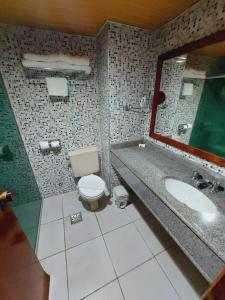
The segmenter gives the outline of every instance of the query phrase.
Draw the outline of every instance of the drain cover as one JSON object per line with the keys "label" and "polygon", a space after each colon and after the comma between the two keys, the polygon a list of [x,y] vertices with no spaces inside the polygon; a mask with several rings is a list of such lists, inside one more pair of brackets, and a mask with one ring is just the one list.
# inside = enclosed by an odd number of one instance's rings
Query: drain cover
{"label": "drain cover", "polygon": [[71,224],[72,225],[82,221],[82,213],[80,212],[76,212],[78,213],[75,213],[70,216]]}

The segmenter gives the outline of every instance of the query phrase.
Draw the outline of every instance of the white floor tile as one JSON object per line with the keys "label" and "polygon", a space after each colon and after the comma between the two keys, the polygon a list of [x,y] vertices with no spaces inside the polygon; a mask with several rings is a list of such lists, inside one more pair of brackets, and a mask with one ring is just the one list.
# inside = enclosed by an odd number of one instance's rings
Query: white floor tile
{"label": "white floor tile", "polygon": [[108,233],[104,235],[104,238],[116,271],[118,276],[125,273],[144,262],[152,257],[152,255],[149,250],[142,238],[133,224],[132,223],[123,227]]}
{"label": "white floor tile", "polygon": [[136,221],[135,224],[137,227],[140,233],[146,242],[146,243],[150,249],[153,254],[156,255],[169,247],[170,247],[175,244],[171,237],[169,235],[157,220],[151,215],[145,219],[141,219]]}
{"label": "white floor tile", "polygon": [[141,201],[141,200],[137,199],[139,200],[134,201],[134,202],[127,205],[126,210],[128,214],[132,220],[133,221],[137,220],[138,219],[143,218],[145,216],[149,215],[149,211],[144,205]]}
{"label": "white floor tile", "polygon": [[70,217],[65,218],[64,223],[65,221],[65,234],[66,248],[70,248],[95,238],[101,235],[101,232],[94,212],[84,211],[82,211],[82,216],[83,220],[81,222],[71,225]]}
{"label": "white floor tile", "polygon": [[47,273],[51,276],[50,283],[51,283],[50,290],[50,296],[49,300],[67,300],[68,298],[67,282],[66,263],[65,256],[65,252],[61,252],[48,258],[41,261],[40,262],[46,273]]}
{"label": "white floor tile", "polygon": [[76,190],[72,192],[66,193],[62,195],[63,201],[63,213],[64,217],[66,217],[76,212],[78,212],[84,210],[84,208],[81,201],[80,202],[79,196]]}
{"label": "white floor tile", "polygon": [[[125,300],[151,300],[149,299],[156,300],[179,300],[179,299],[175,291],[166,276],[161,269],[154,258],[135,269],[121,277],[119,279],[125,298]],[[135,247],[134,251],[137,249]]]}
{"label": "white floor tile", "polygon": [[181,250],[177,247],[173,247],[159,254],[156,258],[161,266],[180,296],[182,300],[195,300],[200,299],[200,297],[207,288],[208,284],[206,281],[198,271]]}
{"label": "white floor tile", "polygon": [[96,215],[98,219],[103,234],[105,233],[113,230],[127,224],[131,222],[131,220],[126,212],[126,210],[124,209],[120,209],[113,205],[107,205],[102,211],[98,212],[96,212]]}
{"label": "white floor tile", "polygon": [[37,255],[38,253],[38,258],[41,259],[45,258],[49,256],[57,253],[64,250],[65,248],[64,239],[64,235],[63,220],[61,219],[56,221],[41,225],[40,228],[39,237],[38,248]]}
{"label": "white floor tile", "polygon": [[72,300],[79,300],[105,285],[115,279],[116,276],[112,265],[106,248],[102,236],[95,239],[70,249],[66,251],[67,255],[68,276],[69,290],[69,298]]}
{"label": "white floor tile", "polygon": [[43,200],[42,208],[41,223],[42,224],[54,221],[63,217],[62,210],[62,197],[61,195],[57,195],[57,196],[50,197]]}
{"label": "white floor tile", "polygon": [[85,298],[87,300],[124,300],[119,284],[117,280],[116,280],[109,284]]}

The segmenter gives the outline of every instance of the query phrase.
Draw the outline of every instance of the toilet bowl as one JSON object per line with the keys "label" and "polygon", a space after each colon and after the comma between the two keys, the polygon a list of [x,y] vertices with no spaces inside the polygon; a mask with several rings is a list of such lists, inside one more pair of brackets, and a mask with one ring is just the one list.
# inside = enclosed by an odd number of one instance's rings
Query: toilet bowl
{"label": "toilet bowl", "polygon": [[78,185],[78,190],[79,194],[82,199],[83,200],[87,202],[91,210],[95,210],[98,208],[99,204],[98,205],[98,200],[105,195],[106,195],[107,197],[108,193],[104,180],[98,176],[93,174],[85,176],[84,176],[79,180]]}
{"label": "toilet bowl", "polygon": [[99,206],[99,199],[105,195],[108,197],[109,193],[107,189],[106,184],[102,178],[92,173],[99,173],[99,166],[98,149],[95,147],[90,147],[86,148],[69,151],[69,156],[73,173],[76,178],[80,178],[77,185],[79,194],[82,200],[86,202],[90,210],[96,210]]}

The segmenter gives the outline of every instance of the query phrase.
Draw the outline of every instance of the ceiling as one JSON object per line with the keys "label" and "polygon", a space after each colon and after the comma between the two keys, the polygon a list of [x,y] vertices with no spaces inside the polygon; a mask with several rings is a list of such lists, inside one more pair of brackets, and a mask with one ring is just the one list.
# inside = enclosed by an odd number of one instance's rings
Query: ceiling
{"label": "ceiling", "polygon": [[21,0],[0,0],[0,23],[31,26],[41,28],[45,28],[57,30],[65,32],[95,36],[98,31],[107,19],[109,20],[135,26],[152,30],[157,28],[174,18],[197,1],[195,0],[107,0]]}

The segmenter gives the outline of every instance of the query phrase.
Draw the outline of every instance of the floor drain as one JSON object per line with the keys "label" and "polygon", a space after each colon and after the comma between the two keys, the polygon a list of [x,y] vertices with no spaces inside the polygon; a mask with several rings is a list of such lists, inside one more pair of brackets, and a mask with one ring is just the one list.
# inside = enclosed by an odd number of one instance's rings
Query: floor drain
{"label": "floor drain", "polygon": [[71,224],[72,225],[82,221],[82,213],[80,212],[76,212],[78,213],[75,213],[70,216]]}

